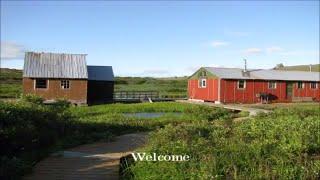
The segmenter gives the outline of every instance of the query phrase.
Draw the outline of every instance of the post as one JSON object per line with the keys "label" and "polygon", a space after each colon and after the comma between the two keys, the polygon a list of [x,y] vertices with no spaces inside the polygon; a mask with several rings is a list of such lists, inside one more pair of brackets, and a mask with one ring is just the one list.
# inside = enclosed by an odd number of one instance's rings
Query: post
{"label": "post", "polygon": [[247,72],[247,61],[248,60],[244,59],[244,72]]}

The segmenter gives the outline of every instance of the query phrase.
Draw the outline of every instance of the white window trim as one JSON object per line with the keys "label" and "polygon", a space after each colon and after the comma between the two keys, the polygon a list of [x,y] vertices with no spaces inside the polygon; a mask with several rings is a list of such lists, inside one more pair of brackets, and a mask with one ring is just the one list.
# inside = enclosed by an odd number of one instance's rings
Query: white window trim
{"label": "white window trim", "polygon": [[[275,81],[268,81],[268,89],[277,89],[277,82]],[[274,88],[270,88],[270,85],[271,83],[275,83],[275,87]]]}
{"label": "white window trim", "polygon": [[[304,89],[305,85],[305,83],[303,82],[300,81],[300,82],[297,82],[297,90],[298,89]],[[299,88],[299,85],[298,84],[301,82],[302,84],[302,88]]]}
{"label": "white window trim", "polygon": [[[200,88],[206,88],[207,86],[207,79],[201,78],[203,79],[199,79],[198,86]],[[203,82],[205,81],[205,86],[203,86]]]}
{"label": "white window trim", "polygon": [[[71,81],[69,80],[60,80],[60,88],[64,90],[69,90],[71,87]],[[69,83],[69,88],[63,88],[62,83],[62,81],[68,81]]]}
{"label": "white window trim", "polygon": [[[237,83],[237,89],[244,90],[242,89],[246,89],[246,80],[238,80]],[[244,81],[244,87],[243,88],[239,88],[239,83],[240,81]]]}
{"label": "white window trim", "polygon": [[[310,82],[310,89],[318,89],[318,83],[316,82]],[[316,87],[314,88],[312,88],[312,83],[315,83],[316,85]]]}

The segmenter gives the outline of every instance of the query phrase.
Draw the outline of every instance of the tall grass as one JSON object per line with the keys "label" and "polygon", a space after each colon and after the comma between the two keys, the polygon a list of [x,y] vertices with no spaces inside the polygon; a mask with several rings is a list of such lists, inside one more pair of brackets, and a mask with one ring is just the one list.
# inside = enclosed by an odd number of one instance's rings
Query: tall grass
{"label": "tall grass", "polygon": [[231,123],[221,120],[217,123],[213,123],[202,121],[194,123],[182,124],[175,126],[169,125],[164,128],[159,130],[152,135],[146,148],[139,151],[161,154],[187,154],[191,156],[191,160],[186,162],[153,162],[139,161],[129,168],[135,179],[170,179],[173,177],[176,179],[318,179],[320,170],[320,141],[319,137],[320,127],[319,108],[295,108],[293,109],[282,109],[268,115],[261,115],[239,123]]}

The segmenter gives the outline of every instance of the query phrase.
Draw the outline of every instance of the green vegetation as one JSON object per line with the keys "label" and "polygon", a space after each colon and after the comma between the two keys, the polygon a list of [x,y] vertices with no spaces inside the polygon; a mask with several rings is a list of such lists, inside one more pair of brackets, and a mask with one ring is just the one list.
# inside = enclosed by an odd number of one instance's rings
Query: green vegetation
{"label": "green vegetation", "polygon": [[145,78],[139,77],[116,77],[115,86],[115,91],[159,91],[160,96],[165,97],[187,97],[187,77],[165,78],[159,78],[143,77]]}
{"label": "green vegetation", "polygon": [[[168,124],[178,124],[184,122],[190,122],[202,120],[209,121],[223,117],[231,119],[232,117],[229,111],[224,109],[216,108],[212,108],[204,106],[198,105],[177,103],[173,102],[161,102],[157,103],[150,103],[128,104],[119,104],[101,105],[85,107],[75,108],[72,109],[73,114],[75,114],[81,122],[99,123],[106,124],[114,128],[110,128],[111,133],[122,132],[128,133],[131,132],[156,130],[154,129],[160,128]],[[154,118],[140,118],[129,116],[125,116],[125,113],[134,113],[136,112],[164,112],[166,113],[162,116]],[[182,113],[178,115],[174,113]]]}
{"label": "green vegetation", "polygon": [[[82,144],[94,142],[99,140],[107,141],[111,140],[114,136],[132,132],[146,131],[155,130],[168,124],[178,125],[183,122],[190,122],[202,120],[206,121],[215,119],[221,117],[230,117],[229,111],[221,109],[215,109],[207,107],[204,108],[198,105],[181,104],[169,102],[165,103],[116,104],[103,105],[86,107],[71,107],[65,100],[60,100],[51,105],[42,105],[43,100],[36,96],[24,96],[17,102],[0,102],[0,147],[0,179],[5,179],[9,177],[15,179],[31,171],[33,165],[41,159],[45,157],[50,153],[55,151]],[[131,113],[134,112],[168,112],[159,118],[141,118],[124,116],[124,113]],[[176,113],[180,111],[181,115],[177,116]]]}
{"label": "green vegetation", "polygon": [[13,69],[1,68],[0,71],[0,98],[15,98],[19,97],[22,92],[22,71],[20,70]]}
{"label": "green vegetation", "polygon": [[187,162],[156,162],[138,161],[128,169],[134,179],[169,179],[174,176],[177,179],[318,179],[320,170],[320,141],[319,137],[320,127],[320,111],[318,107],[308,108],[301,108],[284,108],[267,115],[263,114],[238,123],[234,123],[224,120],[219,120],[214,123],[204,121],[200,121],[191,123],[184,123],[176,126],[170,125],[153,133],[146,148],[138,150],[144,152],[155,153],[164,155],[169,154],[187,154],[191,156],[191,160]]}

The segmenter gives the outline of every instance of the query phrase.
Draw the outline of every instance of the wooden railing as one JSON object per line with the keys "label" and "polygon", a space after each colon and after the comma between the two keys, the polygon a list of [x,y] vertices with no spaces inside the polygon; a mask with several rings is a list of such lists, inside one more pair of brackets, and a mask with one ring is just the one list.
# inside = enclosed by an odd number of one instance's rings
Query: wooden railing
{"label": "wooden railing", "polygon": [[115,91],[113,96],[115,100],[139,100],[151,98],[152,99],[158,99],[159,97],[159,92],[157,91]]}

